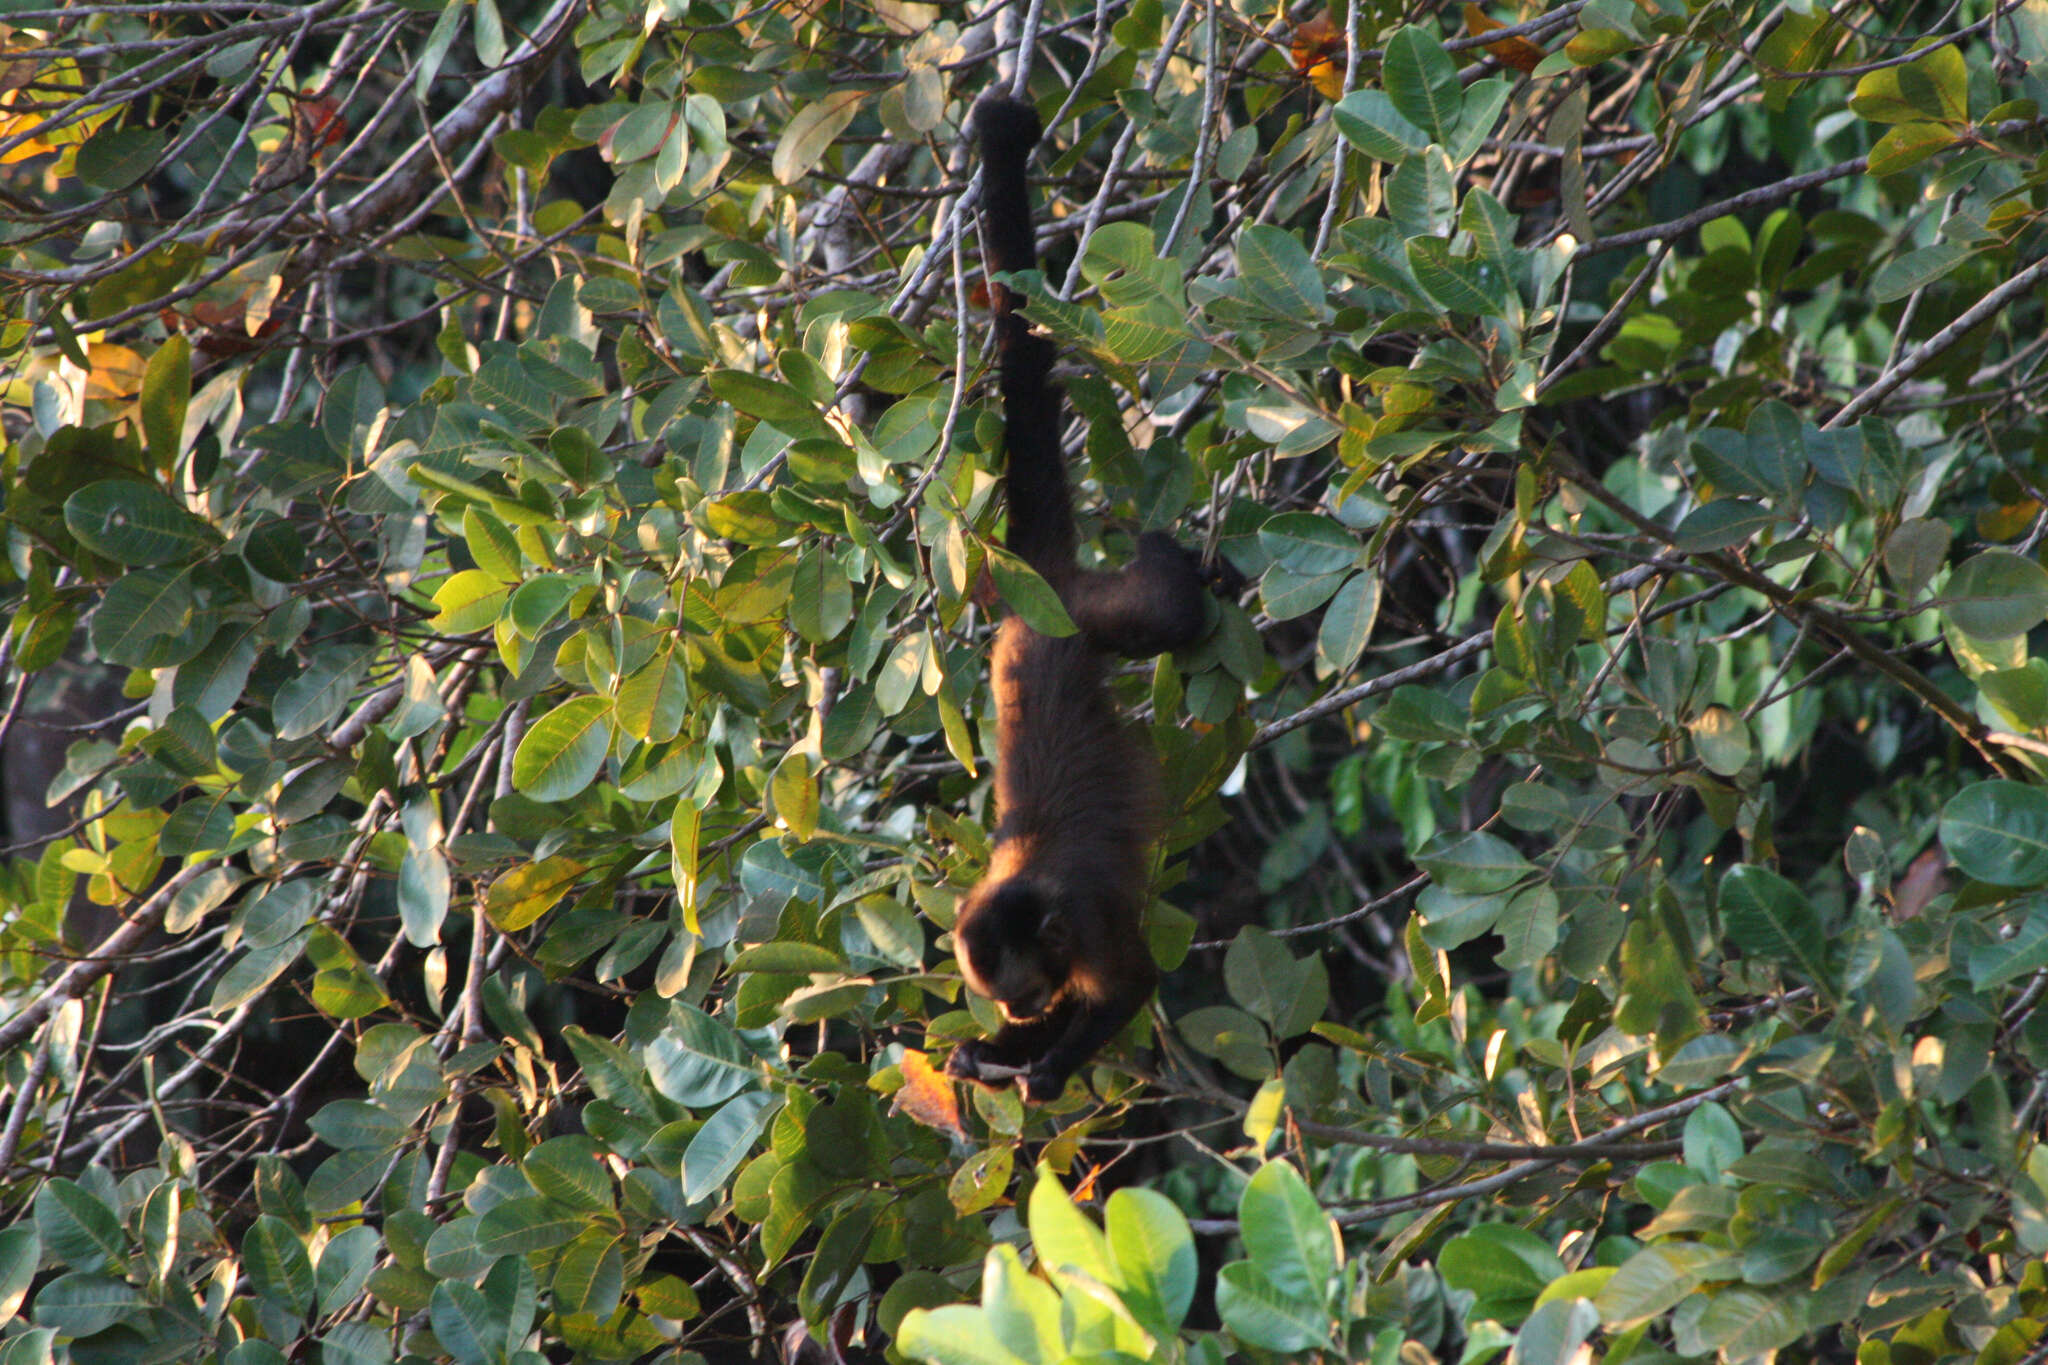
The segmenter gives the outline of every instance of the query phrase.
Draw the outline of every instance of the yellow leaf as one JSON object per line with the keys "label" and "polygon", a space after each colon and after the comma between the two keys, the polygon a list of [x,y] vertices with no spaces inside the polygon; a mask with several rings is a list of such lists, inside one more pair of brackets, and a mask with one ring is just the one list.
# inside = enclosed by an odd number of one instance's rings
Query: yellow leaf
{"label": "yellow leaf", "polygon": [[145,358],[128,347],[105,343],[92,343],[86,348],[91,367],[87,380],[86,396],[89,400],[123,402],[130,400],[140,393],[146,368]]}

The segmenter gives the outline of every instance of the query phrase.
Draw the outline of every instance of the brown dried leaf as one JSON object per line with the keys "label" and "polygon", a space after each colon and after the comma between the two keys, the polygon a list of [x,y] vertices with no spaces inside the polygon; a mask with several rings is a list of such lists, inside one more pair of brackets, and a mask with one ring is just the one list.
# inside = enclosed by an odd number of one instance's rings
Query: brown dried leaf
{"label": "brown dried leaf", "polygon": [[1331,100],[1339,99],[1343,93],[1345,66],[1345,38],[1343,32],[1325,15],[1317,15],[1297,26],[1290,39],[1290,54],[1295,70],[1309,81],[1320,94]]}
{"label": "brown dried leaf", "polygon": [[945,1076],[932,1068],[926,1054],[906,1048],[899,1066],[905,1083],[895,1094],[892,1107],[905,1113],[925,1126],[963,1138],[967,1135],[960,1119],[956,1089]]}
{"label": "brown dried leaf", "polygon": [[[1546,55],[1542,49],[1519,37],[1511,36],[1485,44],[1486,51],[1505,66],[1526,73],[1532,73]],[[1468,3],[1462,8],[1468,32],[1477,36],[1503,28],[1503,24],[1487,15],[1479,5]]]}

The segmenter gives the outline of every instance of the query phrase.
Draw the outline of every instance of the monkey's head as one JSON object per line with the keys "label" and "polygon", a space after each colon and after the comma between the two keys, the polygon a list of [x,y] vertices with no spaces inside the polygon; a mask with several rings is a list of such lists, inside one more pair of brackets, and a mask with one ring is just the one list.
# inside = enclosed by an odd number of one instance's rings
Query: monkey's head
{"label": "monkey's head", "polygon": [[1070,945],[1066,920],[1050,890],[1033,879],[1014,877],[978,886],[964,904],[954,928],[955,951],[968,987],[998,1005],[1007,1021],[1024,1023],[1051,1010],[1071,974]]}

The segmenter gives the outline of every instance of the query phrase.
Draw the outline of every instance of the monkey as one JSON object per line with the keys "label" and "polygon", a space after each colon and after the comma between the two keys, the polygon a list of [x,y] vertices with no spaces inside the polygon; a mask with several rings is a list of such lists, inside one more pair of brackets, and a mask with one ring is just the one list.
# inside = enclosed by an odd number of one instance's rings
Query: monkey
{"label": "monkey", "polygon": [[[1118,715],[1108,689],[1107,656],[1149,657],[1194,644],[1208,627],[1207,583],[1198,557],[1163,532],[1141,536],[1134,561],[1114,571],[1086,570],[1077,561],[1077,532],[1060,440],[1063,404],[1050,381],[1055,345],[1022,318],[1017,290],[991,278],[989,290],[1005,436],[1006,546],[1053,586],[1078,632],[1065,638],[1042,635],[1013,613],[998,628],[991,664],[997,735],[995,843],[986,874],[963,900],[952,931],[954,951],[967,987],[996,1003],[1006,1023],[992,1038],[961,1043],[946,1063],[950,1075],[993,1085],[1021,1074],[1029,1101],[1056,1099],[1071,1075],[1135,1016],[1152,994],[1159,975],[1141,931],[1154,845],[1161,832],[1161,778],[1151,745]],[[981,239],[991,276],[1037,269],[1026,168],[1042,130],[1033,107],[1014,98],[984,97],[972,117],[983,157]]]}

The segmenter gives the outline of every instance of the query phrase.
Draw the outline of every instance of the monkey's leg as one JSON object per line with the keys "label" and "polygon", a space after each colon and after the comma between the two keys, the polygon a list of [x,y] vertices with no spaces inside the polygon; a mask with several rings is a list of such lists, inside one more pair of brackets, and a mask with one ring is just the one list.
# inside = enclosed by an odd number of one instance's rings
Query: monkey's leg
{"label": "monkey's leg", "polygon": [[1141,535],[1136,559],[1116,571],[1077,575],[1067,590],[1067,605],[1076,623],[1096,647],[1132,657],[1148,657],[1188,646],[1200,638],[1207,622],[1207,588],[1199,556],[1161,532]]}

